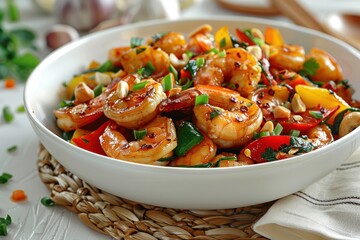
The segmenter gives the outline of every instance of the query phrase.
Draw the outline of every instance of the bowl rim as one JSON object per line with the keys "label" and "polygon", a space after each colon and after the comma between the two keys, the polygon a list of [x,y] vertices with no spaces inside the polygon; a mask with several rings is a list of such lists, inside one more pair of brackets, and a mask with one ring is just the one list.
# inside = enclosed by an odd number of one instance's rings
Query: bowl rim
{"label": "bowl rim", "polygon": [[300,164],[305,161],[313,161],[316,156],[322,155],[330,148],[340,148],[349,141],[352,136],[360,133],[360,128],[355,129],[354,131],[342,138],[337,140],[326,146],[308,153],[283,160],[251,165],[230,167],[226,168],[194,168],[161,166],[137,163],[123,160],[116,159],[106,156],[99,155],[80,148],[66,141],[46,127],[35,115],[34,111],[31,106],[31,87],[36,76],[42,72],[44,68],[63,55],[68,54],[73,49],[92,39],[113,33],[118,32],[123,32],[135,28],[144,28],[148,26],[164,26],[170,23],[182,23],[198,21],[204,23],[207,21],[243,22],[259,24],[266,26],[266,25],[284,28],[302,33],[305,33],[319,37],[336,44],[341,45],[353,54],[360,59],[360,51],[348,44],[327,34],[286,22],[253,17],[235,16],[212,16],[210,17],[203,17],[187,18],[172,20],[167,20],[159,19],[142,22],[133,23],[91,33],[73,42],[61,47],[48,55],[36,68],[31,74],[25,84],[23,95],[23,99],[28,118],[33,122],[40,131],[48,135],[51,139],[60,144],[67,144],[69,150],[78,152],[90,161],[96,161],[100,160],[107,164],[124,167],[128,167],[137,170],[149,169],[156,172],[163,172],[177,174],[208,174],[252,172],[268,168],[281,167],[291,164]]}

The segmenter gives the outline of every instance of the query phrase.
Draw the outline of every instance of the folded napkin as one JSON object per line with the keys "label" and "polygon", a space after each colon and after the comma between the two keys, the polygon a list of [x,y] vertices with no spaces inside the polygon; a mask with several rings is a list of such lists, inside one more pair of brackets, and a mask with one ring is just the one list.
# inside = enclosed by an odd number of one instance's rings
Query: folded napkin
{"label": "folded napkin", "polygon": [[268,211],[254,226],[255,232],[274,240],[297,240],[304,239],[308,240],[317,239],[347,239],[360,240],[360,148],[346,161],[335,170],[322,179],[303,190],[286,197],[277,201]]}

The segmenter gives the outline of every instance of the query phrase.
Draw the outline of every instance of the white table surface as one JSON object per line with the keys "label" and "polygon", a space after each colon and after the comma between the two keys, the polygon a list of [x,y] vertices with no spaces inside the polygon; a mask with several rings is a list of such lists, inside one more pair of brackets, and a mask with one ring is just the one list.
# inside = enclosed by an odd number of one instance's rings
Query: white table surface
{"label": "white table surface", "polygon": [[[8,228],[8,236],[0,238],[5,240],[16,239],[22,240],[53,239],[67,239],[71,240],[80,239],[96,240],[97,239],[111,239],[111,237],[95,232],[84,225],[75,214],[62,207],[45,207],[40,203],[40,199],[44,196],[49,196],[50,192],[41,181],[38,175],[37,168],[37,157],[39,142],[28,121],[25,113],[15,113],[14,121],[5,124],[1,115],[0,120],[0,173],[5,172],[11,173],[13,177],[8,183],[0,186],[0,217],[4,217],[8,214],[11,215],[13,222]],[[12,25],[15,26],[27,26],[35,30],[39,38],[38,45],[43,50],[44,44],[43,38],[46,31],[56,21],[49,15],[44,14],[35,7],[30,0],[15,0],[20,6],[22,13],[20,22]],[[183,11],[180,16],[186,18],[195,16],[230,15],[241,15],[238,13],[218,8],[216,3],[211,0],[198,0],[195,5]],[[355,1],[343,0],[322,1],[316,1],[304,0],[304,3],[323,14],[328,12],[332,9],[355,11],[360,12],[360,3]],[[23,95],[24,84],[18,84],[15,89],[4,89],[3,81],[0,81],[0,109],[2,110],[4,106],[10,106],[14,113],[17,107],[23,104]],[[10,200],[11,192],[17,189],[24,189],[28,197],[27,201],[19,203],[15,203]],[[18,146],[16,153],[8,153],[6,149],[14,145]],[[290,21],[283,17],[273,17],[273,19],[284,21]],[[1,1],[0,6],[3,6],[5,1]],[[314,6],[311,2],[316,2]]]}

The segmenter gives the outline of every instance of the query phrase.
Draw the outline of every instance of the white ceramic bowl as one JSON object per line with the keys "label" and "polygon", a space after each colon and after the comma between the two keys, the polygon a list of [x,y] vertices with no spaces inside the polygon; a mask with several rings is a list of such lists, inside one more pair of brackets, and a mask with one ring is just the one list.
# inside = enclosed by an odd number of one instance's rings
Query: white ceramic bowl
{"label": "white ceramic bowl", "polygon": [[214,17],[210,19],[191,19],[167,22],[163,21],[156,21],[134,24],[95,33],[85,37],[58,50],[49,56],[37,67],[28,80],[25,89],[24,98],[28,116],[33,127],[40,140],[48,150],[62,165],[82,179],[99,188],[118,196],[140,202],[164,207],[194,209],[217,209],[232,208],[261,203],[277,199],[298,191],[325,176],[350,156],[359,145],[360,127],[343,138],[325,147],[304,155],[285,160],[256,165],[240,167],[205,169],[183,168],[175,168],[145,165],[112,159],[83,150],[61,139],[52,113],[59,101],[59,89],[63,82],[68,80],[75,74],[84,69],[91,60],[105,61],[109,48],[122,45],[128,45],[132,36],[138,36],[149,37],[156,33],[172,30],[188,33],[196,27],[206,23],[211,24],[215,30],[227,24],[230,30],[241,29],[256,27],[263,30],[266,26],[271,25],[279,29],[287,43],[301,44],[308,50],[312,47],[318,47],[330,52],[339,62],[343,66],[344,76],[349,79],[354,88],[360,91],[360,81],[356,82],[360,74],[360,53],[356,50],[343,42],[321,33],[292,25],[266,20],[250,18],[218,18]]}

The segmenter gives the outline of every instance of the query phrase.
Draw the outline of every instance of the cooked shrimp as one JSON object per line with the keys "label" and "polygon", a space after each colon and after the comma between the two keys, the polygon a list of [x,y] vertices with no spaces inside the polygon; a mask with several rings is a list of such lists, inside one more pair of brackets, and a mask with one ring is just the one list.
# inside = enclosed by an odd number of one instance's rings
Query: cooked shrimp
{"label": "cooked shrimp", "polygon": [[168,54],[159,48],[155,48],[150,46],[138,46],[140,47],[126,49],[122,51],[119,60],[121,65],[127,73],[135,73],[141,68],[145,67],[149,62],[153,65],[155,70],[151,75],[155,79],[166,75],[169,71],[170,62]]}
{"label": "cooked shrimp", "polygon": [[201,94],[207,94],[209,97],[209,104],[196,105],[193,109],[196,126],[203,132],[207,134],[220,148],[237,147],[248,143],[252,138],[254,132],[260,127],[262,120],[262,113],[259,107],[253,102],[243,97],[237,92],[223,87],[204,85],[197,85],[195,87],[182,92],[167,99],[162,102],[159,107],[161,111],[171,111],[177,109],[185,109],[193,106],[195,97]]}
{"label": "cooked shrimp", "polygon": [[306,59],[314,58],[319,65],[320,66],[317,70],[315,74],[316,75],[311,76],[312,81],[328,82],[332,80],[336,82],[343,80],[343,76],[341,66],[337,63],[336,59],[326,52],[317,48],[313,48],[306,56]]}
{"label": "cooked shrimp", "polygon": [[110,93],[106,99],[104,106],[104,113],[106,117],[115,121],[118,125],[132,129],[135,129],[143,125],[148,123],[158,115],[158,106],[162,100],[166,98],[166,96],[160,83],[159,83],[152,79],[143,79],[142,82],[144,82],[145,86],[138,90],[130,92],[127,96],[123,97],[119,97],[118,91],[115,90]]}
{"label": "cooked shrimp", "polygon": [[172,166],[198,166],[209,163],[213,159],[216,154],[217,147],[215,143],[208,137],[204,134],[204,138],[200,143],[196,145],[187,152],[184,156],[176,158],[176,159],[171,161],[169,165]]}
{"label": "cooked shrimp", "polygon": [[326,124],[320,124],[322,125],[318,125],[311,129],[307,132],[308,140],[317,148],[321,147],[330,143],[334,141],[331,130]]}
{"label": "cooked shrimp", "polygon": [[275,47],[275,53],[274,53],[270,55],[269,60],[271,67],[279,69],[284,69],[291,70],[297,72],[302,69],[303,65],[305,61],[305,51],[303,47],[304,46],[294,45],[287,45],[285,44],[277,47],[273,46],[274,49]]}
{"label": "cooked shrimp", "polygon": [[260,88],[257,90],[252,94],[250,99],[256,103],[261,109],[265,120],[268,120],[272,118],[271,116],[275,107],[283,105],[289,99],[290,93],[289,89],[287,87],[279,85],[275,85],[275,86],[263,88]]}
{"label": "cooked shrimp", "polygon": [[183,34],[178,32],[168,32],[168,33],[161,35],[161,37],[157,39],[150,43],[154,48],[159,48],[165,52],[169,54],[172,53],[178,58],[182,57],[182,54],[186,52],[187,43],[185,38]]}
{"label": "cooked shrimp", "polygon": [[54,113],[57,119],[57,126],[62,130],[66,132],[71,131],[84,126],[94,121],[99,118],[103,115],[103,108],[105,101],[105,96],[106,95],[102,94],[97,97],[90,100],[90,101],[73,106],[66,107],[55,110]]}
{"label": "cooked shrimp", "polygon": [[221,86],[223,82],[229,83],[234,85],[236,89],[242,96],[247,97],[251,92],[255,90],[261,77],[261,69],[256,58],[252,54],[241,48],[232,48],[226,50],[226,56],[224,57],[217,54],[207,54],[205,65],[199,69],[194,80],[194,85],[210,85]]}
{"label": "cooked shrimp", "polygon": [[176,130],[172,120],[169,118],[158,116],[148,124],[141,128],[148,132],[141,140],[128,141],[123,134],[115,128],[118,128],[114,122],[108,126],[100,137],[100,143],[105,153],[109,156],[117,159],[146,164],[155,164],[155,162],[161,158],[169,156],[177,145],[176,136]]}

